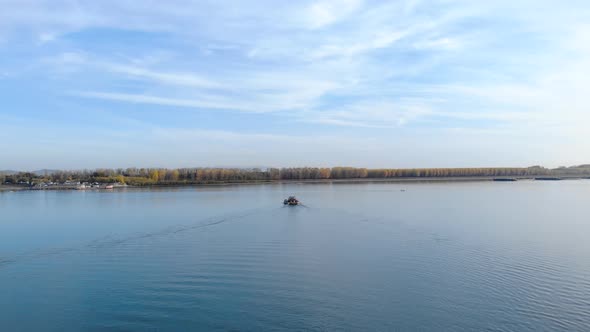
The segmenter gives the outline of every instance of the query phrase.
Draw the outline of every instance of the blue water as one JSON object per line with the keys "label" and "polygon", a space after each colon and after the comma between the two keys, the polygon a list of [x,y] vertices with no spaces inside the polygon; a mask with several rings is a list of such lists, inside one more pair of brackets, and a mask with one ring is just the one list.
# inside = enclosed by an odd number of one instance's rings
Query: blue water
{"label": "blue water", "polygon": [[[0,331],[191,331],[333,330],[532,331],[590,331],[590,180],[552,182],[405,184],[314,184],[256,185],[113,191],[48,191],[0,192]],[[307,206],[282,207],[282,198],[295,193]]]}

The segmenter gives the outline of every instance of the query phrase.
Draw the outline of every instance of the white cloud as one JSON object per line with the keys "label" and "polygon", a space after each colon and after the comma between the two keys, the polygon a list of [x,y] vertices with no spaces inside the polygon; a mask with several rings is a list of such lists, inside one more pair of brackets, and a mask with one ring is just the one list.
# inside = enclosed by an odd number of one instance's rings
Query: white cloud
{"label": "white cloud", "polygon": [[350,15],[362,5],[362,0],[315,0],[308,8],[306,13],[309,26],[312,29],[316,29],[325,27],[335,23],[344,18]]}
{"label": "white cloud", "polygon": [[56,39],[57,37],[55,33],[50,32],[46,31],[47,32],[41,32],[43,33],[39,34],[39,43],[43,44],[46,43],[50,42]]}
{"label": "white cloud", "polygon": [[455,50],[461,47],[461,42],[457,38],[453,38],[443,37],[444,38],[439,38],[428,40],[419,41],[414,43],[414,47],[418,49],[434,49],[451,50]]}
{"label": "white cloud", "polygon": [[321,46],[319,49],[312,51],[309,55],[312,60],[316,61],[319,59],[336,56],[337,57],[352,57],[363,53],[388,47],[408,34],[403,31],[382,31],[375,33],[370,37],[365,40],[357,42],[342,42],[339,44],[329,44]]}
{"label": "white cloud", "polygon": [[402,126],[409,122],[431,114],[433,112],[426,105],[414,104],[410,104],[399,102],[375,102],[368,101],[350,105],[346,105],[339,108],[324,109],[320,109],[303,114],[301,121],[341,126],[375,128],[394,128]]}
{"label": "white cloud", "polygon": [[107,100],[141,104],[147,104],[167,106],[182,107],[201,109],[215,109],[234,110],[252,112],[257,112],[261,111],[255,105],[245,105],[238,103],[230,103],[219,100],[219,101],[202,99],[183,99],[163,97],[149,95],[135,94],[89,91],[91,92],[72,92],[71,95],[88,98]]}
{"label": "white cloud", "polygon": [[212,88],[222,88],[223,85],[211,79],[205,78],[197,74],[183,73],[169,73],[156,71],[134,66],[114,64],[103,64],[104,68],[115,73],[123,74],[139,78],[143,78],[156,81],[165,84],[178,85],[191,87]]}
{"label": "white cloud", "polygon": [[[287,2],[263,0],[253,2],[177,1],[108,1],[90,2],[37,0],[5,4],[0,15],[0,47],[10,55],[0,66],[0,71],[11,74],[2,78],[4,84],[16,77],[33,80],[45,91],[63,97],[63,91],[78,91],[72,95],[87,98],[83,104],[92,103],[92,99],[119,102],[118,112],[124,113],[126,103],[188,108],[196,112],[229,113],[269,113],[267,118],[293,120],[292,127],[315,124],[312,128],[354,133],[374,133],[384,139],[392,138],[405,129],[473,138],[485,146],[484,140],[502,135],[547,144],[570,142],[579,148],[590,148],[585,123],[590,120],[589,99],[590,46],[589,8],[584,2],[574,2],[565,6],[548,2],[502,0],[491,2],[433,0],[371,1],[338,0]],[[207,133],[224,140],[253,140],[252,136],[241,137],[211,132]],[[282,140],[264,135],[255,139]],[[135,41],[128,45],[123,38],[130,38]]]}

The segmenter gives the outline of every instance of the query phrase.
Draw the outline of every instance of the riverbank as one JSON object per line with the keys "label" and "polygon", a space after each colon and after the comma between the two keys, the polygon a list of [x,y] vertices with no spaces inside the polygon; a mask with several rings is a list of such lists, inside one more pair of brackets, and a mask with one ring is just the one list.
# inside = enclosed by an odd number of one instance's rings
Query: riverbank
{"label": "riverbank", "polygon": [[0,191],[39,190],[115,190],[125,188],[176,187],[199,186],[219,186],[242,185],[273,184],[321,184],[332,183],[336,184],[365,183],[432,183],[455,182],[485,182],[489,181],[510,182],[526,180],[539,181],[571,180],[590,179],[587,177],[575,176],[564,176],[557,178],[549,178],[529,176],[516,176],[496,177],[490,176],[468,177],[419,177],[397,178],[366,178],[344,179],[300,179],[290,180],[248,181],[209,182],[165,183],[142,186],[124,185],[126,186],[116,186],[113,188],[87,188],[81,189],[76,186],[54,186],[41,188],[35,187],[8,185],[0,185]]}

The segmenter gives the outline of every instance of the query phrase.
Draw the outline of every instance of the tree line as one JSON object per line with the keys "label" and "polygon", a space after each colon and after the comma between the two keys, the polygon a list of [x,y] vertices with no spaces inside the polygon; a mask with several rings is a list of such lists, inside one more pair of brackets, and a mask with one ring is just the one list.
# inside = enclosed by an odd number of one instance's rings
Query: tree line
{"label": "tree line", "polygon": [[95,183],[119,183],[133,185],[182,184],[196,184],[242,182],[263,182],[283,180],[361,179],[412,178],[497,177],[546,176],[576,175],[590,176],[590,165],[572,167],[562,167],[555,169],[550,169],[538,166],[523,168],[425,168],[403,169],[375,169],[348,167],[316,168],[312,167],[251,169],[231,168],[180,168],[176,169],[156,168],[134,168],[104,169],[69,171],[49,171],[42,173],[21,172],[10,174],[0,174],[0,183],[10,184],[57,183],[63,183],[71,181]]}

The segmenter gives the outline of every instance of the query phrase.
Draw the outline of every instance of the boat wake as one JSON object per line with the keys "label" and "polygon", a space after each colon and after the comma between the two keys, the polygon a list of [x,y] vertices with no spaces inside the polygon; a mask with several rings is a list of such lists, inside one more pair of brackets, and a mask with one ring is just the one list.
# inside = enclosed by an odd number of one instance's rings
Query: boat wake
{"label": "boat wake", "polygon": [[98,238],[76,247],[59,248],[59,247],[39,249],[18,254],[11,257],[0,257],[0,268],[9,264],[65,254],[73,252],[78,252],[90,249],[98,249],[109,248],[120,245],[139,240],[165,236],[218,225],[229,222],[233,222],[262,212],[268,209],[263,208],[235,214],[207,218],[192,224],[180,224],[167,227],[163,229],[151,232],[139,233],[132,234],[124,237],[116,237],[109,235]]}

